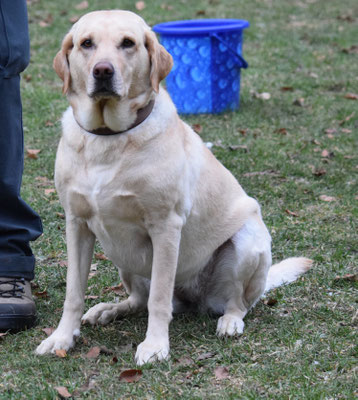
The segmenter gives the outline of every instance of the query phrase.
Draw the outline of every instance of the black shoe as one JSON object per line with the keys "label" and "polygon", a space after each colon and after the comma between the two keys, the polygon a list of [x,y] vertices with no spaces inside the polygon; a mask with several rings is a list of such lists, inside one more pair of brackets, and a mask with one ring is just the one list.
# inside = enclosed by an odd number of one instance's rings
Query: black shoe
{"label": "black shoe", "polygon": [[31,289],[30,282],[22,278],[0,278],[0,331],[20,331],[34,326],[36,321],[36,309],[34,301],[31,294]]}

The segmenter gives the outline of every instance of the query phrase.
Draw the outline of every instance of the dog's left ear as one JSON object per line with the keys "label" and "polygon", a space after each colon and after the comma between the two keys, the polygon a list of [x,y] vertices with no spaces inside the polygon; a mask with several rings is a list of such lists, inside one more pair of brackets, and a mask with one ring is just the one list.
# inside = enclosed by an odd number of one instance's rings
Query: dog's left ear
{"label": "dog's left ear", "polygon": [[173,65],[173,61],[172,57],[166,50],[163,46],[159,44],[155,34],[151,31],[146,33],[146,47],[150,56],[151,66],[150,79],[153,90],[158,93],[159,89],[159,84],[169,73]]}

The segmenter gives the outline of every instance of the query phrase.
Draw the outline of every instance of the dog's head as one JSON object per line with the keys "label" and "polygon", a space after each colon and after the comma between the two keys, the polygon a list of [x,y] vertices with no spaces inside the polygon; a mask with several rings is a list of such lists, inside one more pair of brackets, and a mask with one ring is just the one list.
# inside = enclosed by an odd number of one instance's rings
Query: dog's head
{"label": "dog's head", "polygon": [[159,84],[169,73],[173,64],[171,56],[159,43],[155,35],[141,17],[131,12],[115,10],[113,11],[98,11],[87,14],[78,21],[64,38],[61,49],[54,58],[54,69],[63,81],[63,92],[69,96],[71,103],[71,97],[76,99],[87,97],[86,101],[99,102],[103,100],[120,101],[124,99],[134,99],[146,93],[159,91]]}

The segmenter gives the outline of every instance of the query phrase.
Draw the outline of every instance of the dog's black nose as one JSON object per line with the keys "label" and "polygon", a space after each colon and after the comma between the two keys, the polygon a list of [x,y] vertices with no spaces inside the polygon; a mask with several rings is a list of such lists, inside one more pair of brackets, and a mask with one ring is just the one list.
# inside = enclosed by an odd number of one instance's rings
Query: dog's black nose
{"label": "dog's black nose", "polygon": [[114,74],[114,68],[112,64],[108,62],[99,62],[94,66],[93,71],[93,76],[95,79],[102,80],[107,80],[112,78]]}

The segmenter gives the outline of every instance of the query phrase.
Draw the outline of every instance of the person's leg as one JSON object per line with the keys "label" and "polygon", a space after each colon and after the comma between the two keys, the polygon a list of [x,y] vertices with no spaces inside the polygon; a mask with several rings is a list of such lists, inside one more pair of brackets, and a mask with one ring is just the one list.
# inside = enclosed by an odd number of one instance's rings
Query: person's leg
{"label": "person's leg", "polygon": [[35,311],[28,282],[16,278],[24,278],[28,281],[33,279],[35,260],[28,242],[36,239],[42,232],[41,218],[20,198],[20,191],[23,168],[23,144],[22,111],[20,92],[20,74],[29,63],[29,40],[27,22],[26,1],[7,2],[0,2],[0,169],[0,329],[20,329],[33,323]]}
{"label": "person's leg", "polygon": [[4,101],[0,101],[0,277],[21,277],[31,280],[34,276],[34,268],[35,260],[28,242],[35,239],[41,234],[41,226],[40,219],[20,197],[20,189],[23,165],[23,143],[21,113],[21,103],[18,76],[7,79],[0,79],[0,96]]}

